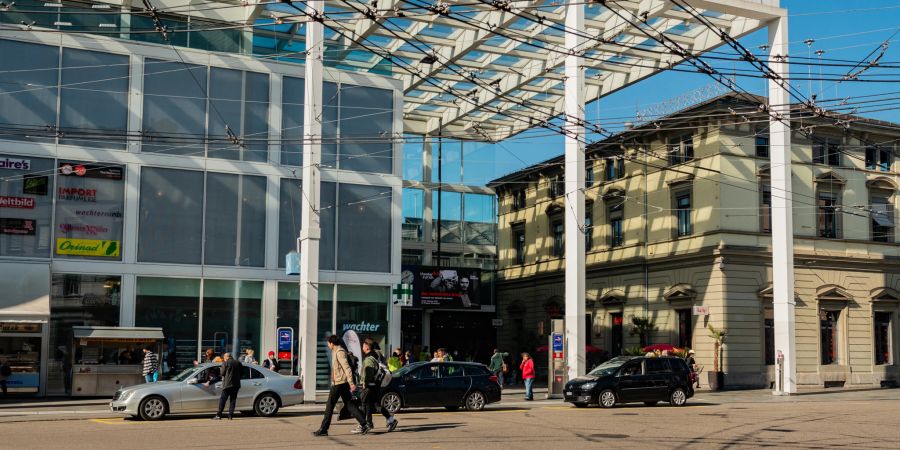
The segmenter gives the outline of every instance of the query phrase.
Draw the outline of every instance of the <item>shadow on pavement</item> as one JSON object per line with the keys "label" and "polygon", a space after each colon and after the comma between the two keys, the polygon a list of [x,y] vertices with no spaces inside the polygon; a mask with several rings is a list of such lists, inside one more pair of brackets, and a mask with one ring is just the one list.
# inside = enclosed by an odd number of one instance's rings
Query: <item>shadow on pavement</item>
{"label": "shadow on pavement", "polygon": [[393,433],[402,433],[411,432],[409,433],[434,431],[438,430],[459,428],[458,427],[462,424],[458,423],[440,423],[436,424],[432,424],[417,426],[404,426],[401,424]]}

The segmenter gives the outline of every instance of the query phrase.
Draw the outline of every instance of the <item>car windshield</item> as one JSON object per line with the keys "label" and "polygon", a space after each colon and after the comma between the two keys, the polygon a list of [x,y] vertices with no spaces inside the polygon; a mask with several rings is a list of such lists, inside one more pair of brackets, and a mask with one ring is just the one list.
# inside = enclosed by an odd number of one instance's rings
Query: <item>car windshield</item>
{"label": "car windshield", "polygon": [[614,373],[626,362],[630,360],[630,358],[622,357],[617,357],[606,362],[598,366],[589,372],[588,375],[599,377],[606,376],[610,375]]}
{"label": "car windshield", "polygon": [[191,377],[197,369],[192,367],[193,368],[188,368],[170,378],[171,381],[184,381]]}

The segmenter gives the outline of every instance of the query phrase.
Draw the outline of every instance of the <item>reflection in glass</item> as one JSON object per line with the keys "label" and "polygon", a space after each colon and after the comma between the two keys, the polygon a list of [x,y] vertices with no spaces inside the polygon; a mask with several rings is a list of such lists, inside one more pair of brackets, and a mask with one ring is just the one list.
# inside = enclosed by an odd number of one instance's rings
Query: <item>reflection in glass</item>
{"label": "reflection in glass", "polygon": [[135,303],[135,327],[161,327],[165,338],[163,359],[168,367],[170,374],[192,366],[192,362],[198,357],[197,335],[198,331],[200,290],[200,279],[137,277],[137,293]]}

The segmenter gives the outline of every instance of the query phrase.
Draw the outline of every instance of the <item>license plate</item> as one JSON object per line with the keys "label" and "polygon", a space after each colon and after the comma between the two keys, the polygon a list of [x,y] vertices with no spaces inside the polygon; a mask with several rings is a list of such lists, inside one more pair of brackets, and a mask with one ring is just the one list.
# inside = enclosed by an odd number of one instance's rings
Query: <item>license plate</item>
{"label": "license plate", "polygon": [[566,395],[572,396],[574,394],[571,392],[566,392]]}

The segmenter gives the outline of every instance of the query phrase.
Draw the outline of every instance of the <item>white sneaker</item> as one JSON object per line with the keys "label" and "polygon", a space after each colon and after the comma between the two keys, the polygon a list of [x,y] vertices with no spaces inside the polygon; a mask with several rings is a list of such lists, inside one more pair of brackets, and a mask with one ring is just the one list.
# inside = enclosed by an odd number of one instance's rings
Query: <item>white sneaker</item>
{"label": "white sneaker", "polygon": [[391,432],[395,430],[399,422],[395,417],[390,417],[392,418],[388,420],[387,427],[388,432]]}

